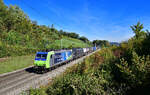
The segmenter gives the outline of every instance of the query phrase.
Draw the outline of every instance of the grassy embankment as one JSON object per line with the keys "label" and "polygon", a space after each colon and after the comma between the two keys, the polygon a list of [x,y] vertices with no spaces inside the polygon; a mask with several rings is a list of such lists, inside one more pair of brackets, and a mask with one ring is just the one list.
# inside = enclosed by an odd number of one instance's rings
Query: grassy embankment
{"label": "grassy embankment", "polygon": [[0,60],[0,66],[1,70],[0,68],[0,74],[14,71],[20,69],[31,66],[32,64],[33,66],[34,55],[29,55],[31,56],[22,56],[12,57],[4,58]]}

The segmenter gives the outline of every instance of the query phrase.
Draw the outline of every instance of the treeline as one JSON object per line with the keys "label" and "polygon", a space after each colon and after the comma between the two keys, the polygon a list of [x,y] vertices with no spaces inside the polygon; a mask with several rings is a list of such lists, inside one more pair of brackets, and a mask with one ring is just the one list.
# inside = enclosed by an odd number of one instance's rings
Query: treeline
{"label": "treeline", "polygon": [[93,40],[93,42],[92,43],[97,46],[103,47],[107,47],[111,45],[110,44],[109,41],[105,40]]}
{"label": "treeline", "polygon": [[149,92],[150,86],[150,36],[150,32],[147,30],[142,30],[144,29],[143,25],[139,21],[136,25],[130,26],[133,31],[135,35],[127,41],[121,43],[119,47],[114,45],[106,48],[103,48],[99,51],[92,55],[88,57],[80,64],[78,64],[66,71],[63,75],[56,78],[50,84],[47,88],[41,89],[30,90],[30,94],[33,95],[42,94],[47,95],[51,94],[56,95],[65,95],[63,94],[72,95],[150,95],[150,90]]}
{"label": "treeline", "polygon": [[88,40],[89,39],[83,36],[80,37],[79,34],[72,32],[66,32],[62,30],[59,31],[59,32],[61,35],[73,38],[81,40],[85,42],[91,42]]}
{"label": "treeline", "polygon": [[58,40],[64,37],[64,36],[81,40],[86,43],[90,44],[90,41],[85,37],[80,37],[79,34],[73,33],[65,32],[62,30],[58,30],[54,28],[54,24],[50,27],[43,25],[38,25],[36,21],[32,21],[18,6],[12,6],[14,5],[6,6],[3,2],[3,0],[0,0],[0,57],[8,56],[19,55],[29,54],[37,51],[47,49],[54,48],[56,49],[61,47],[51,47],[51,44],[56,40]]}
{"label": "treeline", "polygon": [[117,42],[110,42],[106,40],[93,40],[92,44],[93,42],[93,45],[95,45],[99,47],[109,47],[115,45],[115,46],[119,46],[121,44]]}

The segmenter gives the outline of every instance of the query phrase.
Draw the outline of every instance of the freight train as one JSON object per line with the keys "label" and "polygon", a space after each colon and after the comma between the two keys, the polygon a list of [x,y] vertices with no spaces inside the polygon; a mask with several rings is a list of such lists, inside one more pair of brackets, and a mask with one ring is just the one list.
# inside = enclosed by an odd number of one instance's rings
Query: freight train
{"label": "freight train", "polygon": [[46,52],[37,52],[35,57],[34,64],[34,70],[39,72],[40,71],[48,71],[50,68],[55,67],[57,66],[68,62],[81,57],[87,55],[87,54],[93,52],[94,50],[95,52],[97,48],[95,47],[90,47],[86,48],[75,48],[68,50],[58,50]]}

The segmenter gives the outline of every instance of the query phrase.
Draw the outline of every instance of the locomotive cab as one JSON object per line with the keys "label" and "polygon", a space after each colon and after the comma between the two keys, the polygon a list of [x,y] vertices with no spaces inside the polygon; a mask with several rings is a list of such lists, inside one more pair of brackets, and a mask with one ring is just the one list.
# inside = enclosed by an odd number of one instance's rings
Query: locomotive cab
{"label": "locomotive cab", "polygon": [[36,55],[34,64],[37,66],[45,66],[47,58],[48,52],[38,52]]}
{"label": "locomotive cab", "polygon": [[52,63],[52,57],[54,53],[55,52],[52,51],[48,52],[37,52],[36,56],[35,57],[34,63],[35,67],[42,68],[46,69],[44,68],[50,68],[51,63],[50,65],[51,61]]}

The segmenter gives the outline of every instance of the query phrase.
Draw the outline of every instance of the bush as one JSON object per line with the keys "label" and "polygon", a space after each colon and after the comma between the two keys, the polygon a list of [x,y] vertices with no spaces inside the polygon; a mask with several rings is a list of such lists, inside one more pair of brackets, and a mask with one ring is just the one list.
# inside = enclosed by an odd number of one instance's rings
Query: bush
{"label": "bush", "polygon": [[117,66],[119,69],[121,74],[120,78],[126,83],[130,86],[132,87],[136,87],[140,85],[143,85],[143,82],[145,86],[146,85],[145,82],[149,77],[150,69],[149,71],[150,65],[150,58],[148,55],[147,57],[143,56],[139,56],[134,52],[133,51],[131,60],[132,62],[130,64],[126,61],[123,59],[120,60],[120,64],[117,64]]}
{"label": "bush", "polygon": [[77,74],[68,74],[64,77],[60,78],[53,83],[52,86],[51,86],[47,89],[47,93],[50,94],[55,95],[59,94],[60,95],[89,95],[102,94],[103,91],[104,93],[103,89],[104,88],[100,85],[102,81],[100,81],[96,78],[94,77],[90,77],[85,75],[81,76]]}

